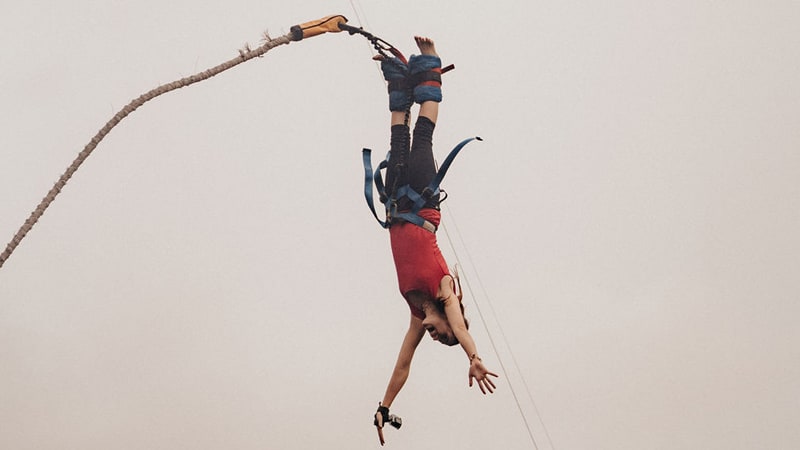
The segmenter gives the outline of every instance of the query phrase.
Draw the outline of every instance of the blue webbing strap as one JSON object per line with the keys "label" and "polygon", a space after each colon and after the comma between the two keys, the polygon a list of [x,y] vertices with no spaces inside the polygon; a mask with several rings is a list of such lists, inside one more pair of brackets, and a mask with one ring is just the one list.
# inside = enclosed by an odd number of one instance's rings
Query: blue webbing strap
{"label": "blue webbing strap", "polygon": [[[417,214],[424,206],[428,199],[440,192],[440,185],[450,166],[455,158],[464,146],[474,140],[483,140],[476,136],[462,141],[450,152],[429,185],[425,189],[422,195],[413,190],[409,185],[402,186],[396,191],[394,199],[387,199],[385,205],[388,217],[386,221],[380,220],[375,209],[373,197],[373,182],[380,195],[385,195],[385,188],[380,171],[388,166],[388,157],[382,162],[373,173],[371,162],[371,150],[366,148],[362,149],[362,158],[365,171],[365,197],[372,214],[383,228],[389,228],[391,224],[391,218],[401,219],[419,226],[423,226],[425,220]],[[396,200],[405,196],[414,204],[410,212],[399,213],[393,210]]]}
{"label": "blue webbing strap", "polygon": [[371,150],[366,148],[362,149],[362,158],[365,171],[365,188],[364,190],[365,198],[369,208],[376,219],[383,228],[388,228],[389,223],[381,220],[378,216],[374,206],[373,195],[373,180],[377,186],[379,184],[378,190],[382,192],[383,186],[382,179],[380,176],[380,172],[382,162],[374,176],[371,164]]}
{"label": "blue webbing strap", "polygon": [[469,138],[462,141],[450,152],[443,163],[440,167],[437,173],[427,188],[423,192],[423,196],[427,195],[429,197],[438,194],[440,185],[450,166],[455,158],[463,147],[474,140],[482,141],[482,138],[477,136],[475,137]]}
{"label": "blue webbing strap", "polygon": [[400,187],[395,194],[396,199],[407,197],[412,203],[411,211],[405,212],[392,211],[391,208],[396,207],[396,203],[393,203],[391,199],[387,202],[387,206],[391,218],[398,218],[422,227],[425,221],[425,220],[417,214],[425,205],[426,201],[422,196],[410,187],[408,184]]}

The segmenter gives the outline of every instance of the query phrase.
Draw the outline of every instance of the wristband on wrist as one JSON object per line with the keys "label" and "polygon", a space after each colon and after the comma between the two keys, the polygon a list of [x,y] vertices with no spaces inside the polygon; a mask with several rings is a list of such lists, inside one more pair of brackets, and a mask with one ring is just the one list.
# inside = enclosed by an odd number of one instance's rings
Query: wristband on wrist
{"label": "wristband on wrist", "polygon": [[[390,414],[389,408],[379,403],[379,406],[375,414],[373,424],[374,425],[380,428],[387,424],[399,430],[402,425],[402,419],[394,414]],[[378,422],[378,415],[380,415],[382,424]]]}
{"label": "wristband on wrist", "polygon": [[382,419],[382,425],[390,422],[389,408],[384,406],[379,403],[379,406],[376,412],[376,416],[374,419],[374,424],[375,426],[379,426],[377,415],[378,413],[381,415]]}
{"label": "wristband on wrist", "polygon": [[476,359],[479,361],[483,361],[482,360],[477,354],[478,353],[473,353],[470,357],[470,363],[474,362],[472,361]]}

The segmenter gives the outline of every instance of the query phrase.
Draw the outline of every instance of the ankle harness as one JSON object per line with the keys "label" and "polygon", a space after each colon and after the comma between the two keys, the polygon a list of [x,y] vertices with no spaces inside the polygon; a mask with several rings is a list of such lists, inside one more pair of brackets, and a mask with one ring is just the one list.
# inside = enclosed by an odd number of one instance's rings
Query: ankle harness
{"label": "ankle harness", "polygon": [[[367,204],[373,215],[380,225],[386,229],[390,228],[392,223],[399,220],[412,223],[423,228],[432,233],[436,233],[437,227],[419,215],[420,211],[430,199],[441,192],[440,185],[454,159],[465,145],[474,140],[483,140],[479,137],[473,137],[464,140],[451,150],[434,177],[422,193],[418,193],[407,184],[399,187],[390,198],[387,194],[381,171],[388,168],[389,154],[378,166],[373,172],[371,158],[371,149],[365,148],[361,151],[365,173],[364,193]],[[375,188],[378,192],[380,201],[385,205],[385,220],[381,220],[377,214],[373,198]],[[408,198],[413,206],[407,211],[398,211],[398,201],[404,197]]]}

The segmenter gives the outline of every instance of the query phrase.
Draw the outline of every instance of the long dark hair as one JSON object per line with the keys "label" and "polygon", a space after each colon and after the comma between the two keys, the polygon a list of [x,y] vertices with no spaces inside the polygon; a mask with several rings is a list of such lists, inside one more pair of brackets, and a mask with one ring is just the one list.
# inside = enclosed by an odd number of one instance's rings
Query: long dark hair
{"label": "long dark hair", "polygon": [[[442,316],[446,317],[444,301],[437,301],[433,302],[437,311],[442,314]],[[461,313],[465,323],[466,328],[469,329],[469,321],[465,315],[465,308],[460,298],[459,299],[459,305]]]}

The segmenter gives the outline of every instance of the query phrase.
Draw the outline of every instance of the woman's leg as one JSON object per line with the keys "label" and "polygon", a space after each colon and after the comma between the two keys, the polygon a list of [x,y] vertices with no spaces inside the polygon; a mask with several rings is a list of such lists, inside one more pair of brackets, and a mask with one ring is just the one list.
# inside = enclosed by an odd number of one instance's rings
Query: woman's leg
{"label": "woman's leg", "polygon": [[[438,118],[439,104],[441,97],[440,83],[431,82],[415,87],[414,97],[420,104],[419,116],[415,125],[413,142],[407,122],[407,112],[395,110],[391,112],[391,128],[390,155],[387,170],[386,193],[391,197],[396,189],[407,184],[420,194],[425,189],[436,174],[436,164],[433,156],[432,141],[435,124]],[[435,70],[441,65],[432,40],[421,37],[414,37],[422,56],[412,56],[412,60],[419,58],[412,64],[412,69],[421,72]],[[409,209],[411,205],[407,199],[401,199],[398,206],[400,210]],[[437,195],[428,202],[427,207],[437,207],[439,199]],[[388,69],[395,70],[396,66],[386,65],[384,72]]]}
{"label": "woman's leg", "polygon": [[[417,101],[420,105],[419,115],[426,117],[435,124],[438,118],[439,106],[441,99],[441,85],[440,81],[430,81],[415,87],[414,95]],[[441,62],[436,51],[434,43],[430,38],[416,36],[415,39],[422,57],[418,59],[419,63],[412,67],[412,76],[414,71],[440,71],[441,66]]]}
{"label": "woman's leg", "polygon": [[406,125],[405,120],[406,122],[406,112],[402,111],[394,111],[392,112],[391,113],[391,126],[398,125]]}
{"label": "woman's leg", "polygon": [[[440,86],[423,86],[428,90],[421,95],[414,95],[417,99],[421,98],[426,99],[420,103],[419,116],[415,125],[410,153],[408,161],[407,183],[418,193],[422,193],[436,175],[436,165],[433,155],[433,134],[439,111],[439,101],[441,101]],[[414,37],[422,55],[428,55],[434,57],[437,62],[439,61],[433,41],[428,38]],[[439,197],[435,196],[427,203],[425,207],[438,207]],[[434,58],[427,57],[422,66],[429,69]]]}
{"label": "woman's leg", "polygon": [[391,117],[391,130],[389,159],[386,174],[386,195],[392,197],[396,189],[408,183],[406,176],[408,172],[407,165],[409,155],[411,138],[409,128],[405,121],[406,112],[392,112]]}
{"label": "woman's leg", "polygon": [[[414,128],[411,149],[408,159],[408,167],[406,177],[406,181],[414,191],[421,194],[435,176],[436,174],[436,165],[433,154],[433,133],[435,128],[435,124],[428,116],[420,114],[417,120]],[[425,206],[434,208],[438,207],[439,197],[437,196],[429,201]],[[432,102],[426,102],[425,105]]]}

